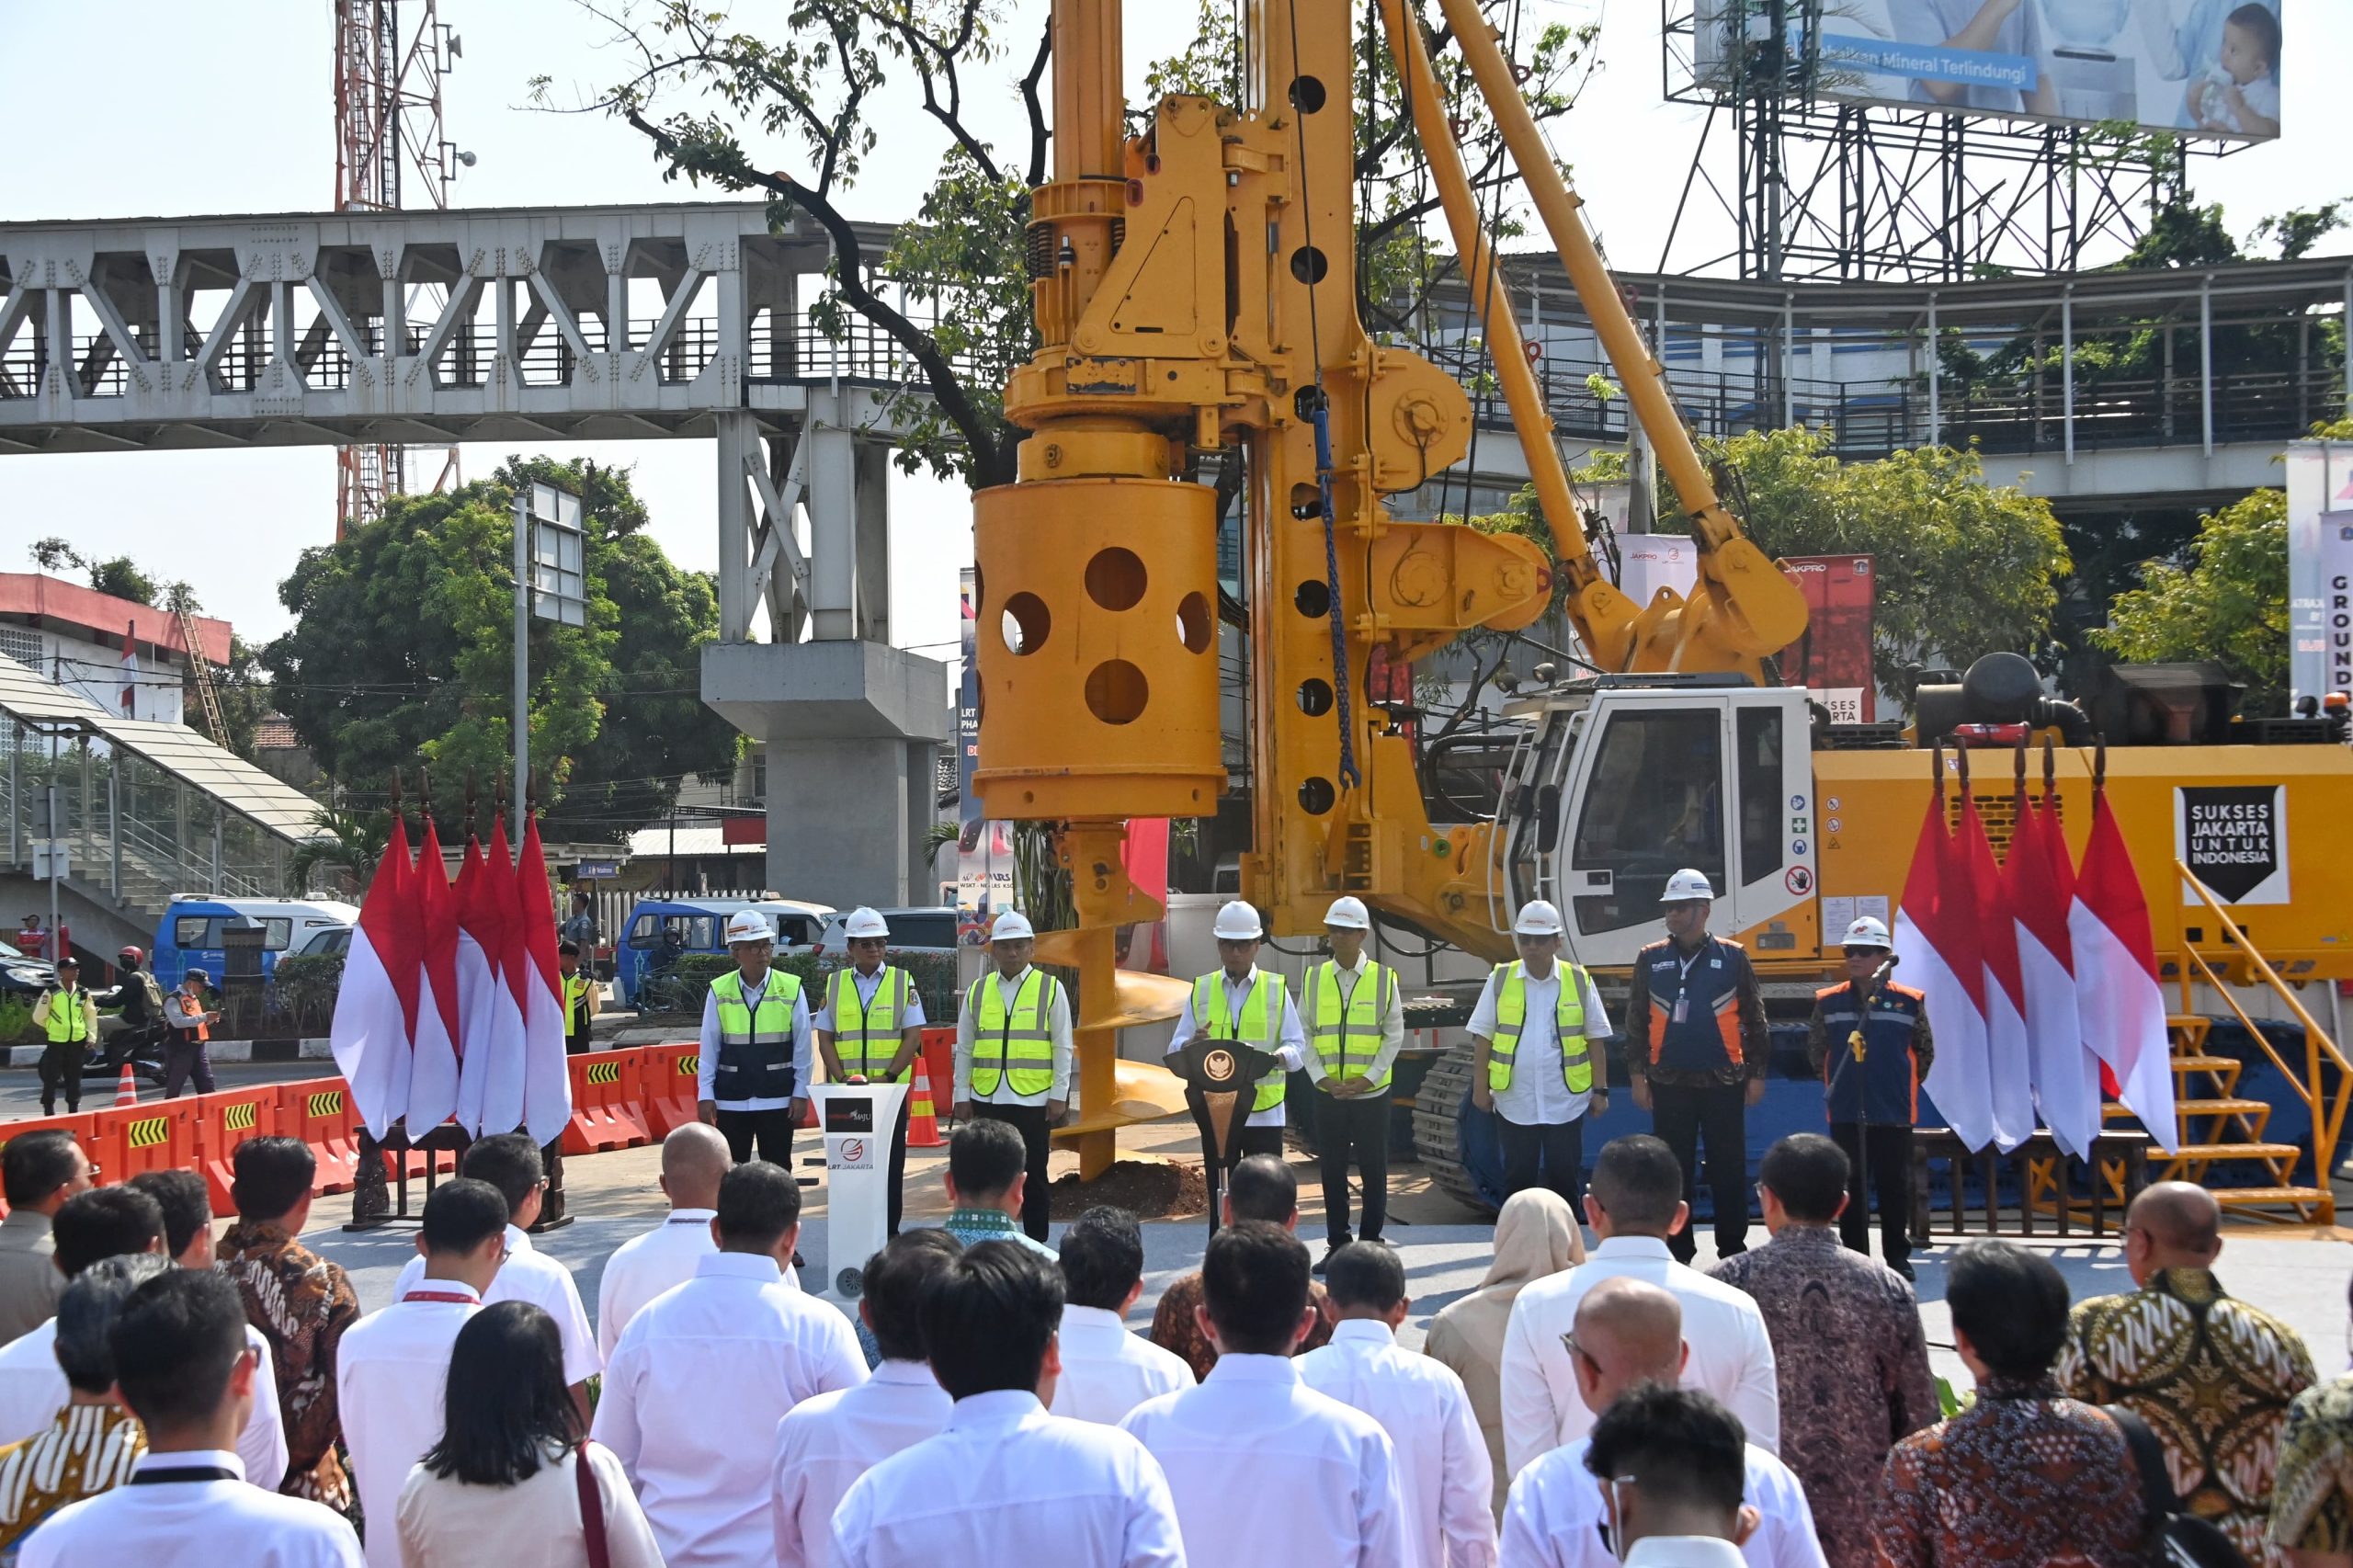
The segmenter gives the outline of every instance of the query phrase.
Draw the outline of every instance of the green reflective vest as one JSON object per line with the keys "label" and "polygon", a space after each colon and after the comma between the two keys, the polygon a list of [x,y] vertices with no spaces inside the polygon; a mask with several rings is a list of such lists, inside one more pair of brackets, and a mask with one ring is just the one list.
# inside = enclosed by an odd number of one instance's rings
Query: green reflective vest
{"label": "green reflective vest", "polygon": [[723,974],[711,983],[722,1040],[712,1096],[719,1102],[791,1097],[796,1092],[792,1015],[801,984],[798,977],[771,967],[756,1008],[746,1006],[741,970]]}
{"label": "green reflective vest", "polygon": [[[1312,966],[1303,986],[1308,1040],[1331,1080],[1347,1082],[1366,1076],[1383,1042],[1383,1023],[1396,991],[1395,971],[1367,959],[1344,1006],[1335,962],[1327,961]],[[1392,1074],[1385,1067],[1372,1087],[1375,1093],[1388,1089]]]}
{"label": "green reflective vest", "polygon": [[[827,1000],[836,1056],[845,1074],[879,1080],[899,1051],[910,981],[907,971],[886,964],[879,970],[871,1003],[861,1003],[854,967],[845,967],[831,975]],[[912,1064],[898,1074],[894,1082],[906,1083],[913,1079]]]}
{"label": "green reflective vest", "polygon": [[[1574,964],[1556,959],[1554,967],[1560,982],[1554,1018],[1565,1085],[1572,1094],[1586,1094],[1593,1083],[1591,1052],[1584,1034],[1586,972]],[[1488,1069],[1490,1091],[1502,1092],[1511,1084],[1517,1048],[1526,1015],[1526,979],[1524,963],[1516,960],[1495,967],[1499,979],[1495,1028]]]}
{"label": "green reflective vest", "polygon": [[978,1097],[992,1096],[1003,1082],[1016,1096],[1029,1096],[1050,1093],[1053,1080],[1052,1004],[1057,992],[1054,978],[1033,966],[1023,979],[1010,1011],[1005,1006],[995,971],[982,975],[968,992],[966,1006],[973,1021],[971,1090]]}
{"label": "green reflective vest", "polygon": [[[1227,1017],[1224,971],[1221,969],[1196,979],[1191,1000],[1197,1032],[1212,1040],[1237,1041],[1272,1055],[1277,1051],[1289,995],[1280,976],[1259,971],[1236,1018]],[[1257,1080],[1252,1114],[1274,1109],[1283,1103],[1288,1075],[1279,1062]]]}
{"label": "green reflective vest", "polygon": [[78,987],[72,991],[57,991],[50,994],[46,1030],[50,1043],[86,1042],[95,1037],[95,1005],[88,992]]}

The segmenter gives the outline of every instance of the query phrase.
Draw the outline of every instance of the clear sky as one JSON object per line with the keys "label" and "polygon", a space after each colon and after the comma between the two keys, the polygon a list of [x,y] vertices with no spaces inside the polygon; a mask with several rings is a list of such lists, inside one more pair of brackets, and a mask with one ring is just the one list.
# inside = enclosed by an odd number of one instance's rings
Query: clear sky
{"label": "clear sky", "polygon": [[[321,210],[333,198],[331,11],[325,0],[0,0],[0,97],[18,131],[0,189],[0,220]],[[193,585],[208,608],[258,642],[287,625],[274,590],[301,548],[332,537],[334,454],[324,449],[0,457],[0,570],[28,570],[30,540],[63,533],[89,552],[125,553]],[[455,187],[458,204],[481,206],[679,200],[692,193],[662,183],[637,134],[603,119],[548,115],[527,108],[527,81],[547,73],[564,96],[607,84],[627,69],[606,27],[570,0],[440,0],[442,19],[461,34],[464,56],[444,87],[449,135],[479,159]],[[1552,131],[1614,261],[1634,270],[1655,267],[1703,113],[1662,101],[1658,0],[1525,0],[1527,19],[1601,20],[1600,65],[1574,112]],[[2262,215],[2353,193],[2353,100],[2328,67],[2353,56],[2353,6],[2343,0],[2287,0],[2282,141],[2197,167],[2200,198],[2222,201],[2241,235]],[[951,655],[957,567],[970,561],[969,510],[961,490],[893,476],[893,623],[901,642]],[[634,465],[657,535],[676,561],[708,570],[716,561],[713,450],[706,441],[642,441],[548,449]],[[945,138],[901,103],[877,118],[895,130],[845,204],[857,217],[904,218],[935,168]],[[1126,6],[1131,90],[1149,60],[1177,49],[1194,31],[1190,0]],[[1012,0],[1001,37],[1020,59],[996,81],[1017,75],[1045,10],[1045,0]],[[1012,140],[1021,124],[1009,85],[987,108],[993,132]],[[467,473],[484,475],[509,448],[466,448]],[[737,4],[747,27],[779,8]],[[775,166],[791,166],[789,149],[760,152]]]}

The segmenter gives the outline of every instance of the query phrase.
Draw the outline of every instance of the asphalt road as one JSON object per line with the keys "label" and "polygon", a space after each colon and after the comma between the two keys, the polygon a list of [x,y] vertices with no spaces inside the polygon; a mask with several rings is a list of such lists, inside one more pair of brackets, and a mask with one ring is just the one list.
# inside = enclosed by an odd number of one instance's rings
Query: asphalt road
{"label": "asphalt road", "polygon": [[[215,1063],[214,1070],[218,1087],[229,1089],[337,1075],[332,1060],[271,1063]],[[0,1122],[40,1116],[39,1077],[33,1067],[0,1069]],[[89,1074],[84,1078],[82,1108],[87,1111],[112,1106],[118,1084],[112,1077],[100,1084],[98,1074]],[[160,1098],[161,1089],[142,1079],[139,1088],[142,1103]]]}

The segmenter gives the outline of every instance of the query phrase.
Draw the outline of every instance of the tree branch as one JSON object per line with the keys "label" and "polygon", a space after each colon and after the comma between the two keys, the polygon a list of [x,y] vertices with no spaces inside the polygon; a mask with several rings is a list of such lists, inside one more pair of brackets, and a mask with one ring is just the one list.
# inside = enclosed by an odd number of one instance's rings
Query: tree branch
{"label": "tree branch", "polygon": [[1050,20],[1041,30],[1038,51],[1020,85],[1030,129],[1031,145],[1026,183],[1033,188],[1044,184],[1051,138],[1040,96],[1040,85],[1051,58],[1052,40],[1051,25]]}

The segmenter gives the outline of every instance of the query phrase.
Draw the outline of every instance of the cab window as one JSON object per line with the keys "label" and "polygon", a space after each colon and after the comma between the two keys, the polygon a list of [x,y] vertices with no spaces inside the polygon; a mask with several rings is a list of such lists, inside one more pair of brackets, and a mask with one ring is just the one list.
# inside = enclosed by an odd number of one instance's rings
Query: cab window
{"label": "cab window", "polygon": [[1665,880],[1679,868],[1698,868],[1719,888],[1724,885],[1721,710],[1713,705],[1663,710],[1619,711],[1608,717],[1578,818],[1567,880],[1578,930],[1590,935],[1657,922]]}
{"label": "cab window", "polygon": [[1737,710],[1735,722],[1736,794],[1740,821],[1741,882],[1752,883],[1782,868],[1786,839],[1782,833],[1784,711],[1779,708],[1752,707]]}

